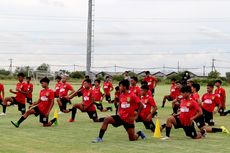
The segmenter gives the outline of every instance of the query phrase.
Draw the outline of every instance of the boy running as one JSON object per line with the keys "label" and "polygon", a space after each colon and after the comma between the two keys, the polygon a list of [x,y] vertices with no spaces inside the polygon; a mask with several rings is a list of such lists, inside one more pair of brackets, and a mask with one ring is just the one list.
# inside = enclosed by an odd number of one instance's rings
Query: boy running
{"label": "boy running", "polygon": [[106,101],[109,103],[111,103],[111,94],[110,94],[113,90],[114,88],[111,82],[110,81],[110,77],[108,76],[106,76],[106,79],[103,85],[103,87],[105,94]]}
{"label": "boy running", "polygon": [[31,105],[29,110],[16,122],[11,121],[12,125],[13,124],[17,129],[23,121],[29,116],[34,114],[36,116],[40,115],[40,122],[44,124],[43,125],[44,127],[48,127],[52,125],[57,119],[55,118],[53,119],[49,122],[48,120],[49,114],[54,104],[54,91],[49,88],[49,84],[50,80],[49,79],[45,77],[46,78],[41,79],[40,82],[43,89],[40,91],[40,95],[38,101],[34,103]]}
{"label": "boy running", "polygon": [[136,96],[141,97],[141,90],[139,86],[137,85],[138,81],[138,78],[136,77],[131,77],[130,82],[131,86],[130,87],[130,91],[133,92]]}
{"label": "boy running", "polygon": [[144,82],[145,80],[148,84],[149,89],[152,93],[153,97],[155,93],[155,88],[157,84],[158,81],[156,77],[152,76],[151,76],[149,71],[146,71],[145,73],[146,75],[144,79]]}
{"label": "boy running", "polygon": [[225,89],[220,85],[222,85],[222,81],[220,80],[216,80],[215,82],[215,86],[218,88],[213,92],[218,95],[220,102],[220,107],[219,112],[220,116],[225,116],[226,102],[226,94]]}
{"label": "boy running", "polygon": [[0,83],[0,105],[2,105],[4,97],[5,92],[4,91],[4,85]]}
{"label": "boy running", "polygon": [[32,103],[32,98],[33,88],[33,84],[31,82],[31,77],[26,77],[26,82],[27,80],[26,84],[27,82],[27,91],[28,93],[26,97],[27,101],[27,103],[31,105]]}

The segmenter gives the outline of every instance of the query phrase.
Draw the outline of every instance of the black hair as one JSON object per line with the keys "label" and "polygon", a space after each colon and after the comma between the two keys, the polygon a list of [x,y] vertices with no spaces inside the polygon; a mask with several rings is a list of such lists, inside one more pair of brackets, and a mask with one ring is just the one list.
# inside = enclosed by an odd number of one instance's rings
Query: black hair
{"label": "black hair", "polygon": [[181,93],[192,93],[191,87],[187,86],[183,86],[181,89]]}
{"label": "black hair", "polygon": [[208,87],[212,87],[213,88],[214,87],[213,83],[208,83],[207,85]]}
{"label": "black hair", "polygon": [[89,75],[87,75],[86,74],[85,79],[89,79]]}
{"label": "black hair", "polygon": [[131,83],[127,80],[123,80],[119,82],[119,86],[122,85],[123,86],[128,90],[129,90],[130,84]]}
{"label": "black hair", "polygon": [[134,76],[130,78],[132,79],[136,82],[138,82],[138,78]]}
{"label": "black hair", "polygon": [[40,82],[40,83],[45,82],[49,84],[50,80],[46,77],[45,77],[41,79]]}
{"label": "black hair", "polygon": [[192,84],[192,87],[196,89],[197,93],[200,89],[200,84],[196,83]]}
{"label": "black hair", "polygon": [[20,77],[25,77],[25,74],[21,72],[20,74],[19,72],[17,76],[19,77],[22,76]]}
{"label": "black hair", "polygon": [[176,81],[176,78],[172,78],[171,81]]}
{"label": "black hair", "polygon": [[150,74],[150,71],[145,71],[145,74],[148,75]]}
{"label": "black hair", "polygon": [[91,84],[91,80],[90,79],[86,79],[83,81]]}
{"label": "black hair", "polygon": [[142,84],[141,89],[148,90],[149,90],[149,89],[148,85],[143,85]]}
{"label": "black hair", "polygon": [[220,80],[216,80],[215,83],[219,83],[222,84],[222,81]]}
{"label": "black hair", "polygon": [[176,84],[179,84],[177,83],[181,84],[181,81],[176,81]]}
{"label": "black hair", "polygon": [[94,82],[98,82],[100,85],[101,81],[99,79],[95,79],[97,80],[94,80]]}
{"label": "black hair", "polygon": [[119,86],[116,86],[115,89],[117,91],[119,91]]}
{"label": "black hair", "polygon": [[55,80],[61,80],[62,79],[61,76],[56,76]]}
{"label": "black hair", "polygon": [[31,77],[27,77],[25,78],[31,80]]}
{"label": "black hair", "polygon": [[106,76],[106,79],[110,78],[110,76]]}
{"label": "black hair", "polygon": [[141,85],[148,85],[148,82],[147,81],[143,81],[142,80]]}

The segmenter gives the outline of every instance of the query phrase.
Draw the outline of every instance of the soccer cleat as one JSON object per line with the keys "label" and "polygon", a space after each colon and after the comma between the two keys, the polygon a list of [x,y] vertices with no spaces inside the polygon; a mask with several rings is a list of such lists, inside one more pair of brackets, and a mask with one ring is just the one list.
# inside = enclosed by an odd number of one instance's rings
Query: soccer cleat
{"label": "soccer cleat", "polygon": [[146,140],[146,137],[143,131],[138,131],[137,134],[144,140]]}
{"label": "soccer cleat", "polygon": [[75,122],[75,120],[71,119],[69,119],[68,122]]}
{"label": "soccer cleat", "polygon": [[12,120],[11,122],[17,129],[19,126],[20,125],[16,122],[15,124]]}
{"label": "soccer cleat", "polygon": [[207,131],[208,130],[204,129],[200,131],[202,132],[201,133],[202,137],[205,137],[203,138],[207,137]]}
{"label": "soccer cleat", "polygon": [[221,128],[223,133],[229,134],[230,133],[228,129],[223,126],[219,127]]}
{"label": "soccer cleat", "polygon": [[165,140],[163,141],[167,140],[170,140],[170,138],[166,136],[166,137],[161,138],[161,140]]}
{"label": "soccer cleat", "polygon": [[64,113],[60,111],[61,112],[58,112],[59,115]]}
{"label": "soccer cleat", "polygon": [[103,142],[103,139],[98,137],[96,139],[91,142],[94,143],[98,143]]}
{"label": "soccer cleat", "polygon": [[6,116],[6,113],[0,113],[0,116]]}
{"label": "soccer cleat", "polygon": [[112,111],[111,112],[113,111],[112,107],[108,107],[108,111]]}

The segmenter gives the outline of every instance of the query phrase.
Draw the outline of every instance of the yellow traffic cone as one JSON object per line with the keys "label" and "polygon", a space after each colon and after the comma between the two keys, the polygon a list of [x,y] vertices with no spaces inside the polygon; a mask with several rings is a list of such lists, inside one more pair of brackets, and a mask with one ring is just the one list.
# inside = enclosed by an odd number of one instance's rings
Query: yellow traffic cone
{"label": "yellow traffic cone", "polygon": [[58,124],[58,113],[57,109],[55,109],[54,114],[54,118],[56,118],[56,122],[55,120],[54,124],[56,127]]}
{"label": "yellow traffic cone", "polygon": [[156,120],[156,124],[155,131],[153,137],[156,138],[161,138],[161,133],[160,126],[160,122],[158,118]]}

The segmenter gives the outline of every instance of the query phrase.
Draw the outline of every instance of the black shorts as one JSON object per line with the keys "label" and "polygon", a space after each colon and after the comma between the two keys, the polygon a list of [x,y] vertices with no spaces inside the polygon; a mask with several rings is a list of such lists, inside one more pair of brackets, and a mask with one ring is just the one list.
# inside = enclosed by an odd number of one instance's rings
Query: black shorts
{"label": "black shorts", "polygon": [[173,101],[174,100],[169,94],[166,99],[169,101]]}
{"label": "black shorts", "polygon": [[154,129],[155,131],[155,125],[152,120],[150,121],[146,121],[142,120],[139,116],[136,121],[137,122],[142,122],[144,125],[146,129]]}
{"label": "black shorts", "polygon": [[67,108],[67,104],[70,103],[71,103],[71,101],[65,98],[60,98],[60,100],[62,104],[62,107],[65,111]]}
{"label": "black shorts", "polygon": [[153,96],[154,96],[155,92],[155,88],[154,87],[151,91]]}
{"label": "black shorts", "polygon": [[116,123],[112,124],[114,127],[118,127],[122,125],[123,125],[126,130],[126,131],[130,128],[135,128],[135,126],[136,125],[127,123],[121,119],[119,115],[112,115],[114,116],[110,116],[113,118],[115,122]]}
{"label": "black shorts", "polygon": [[105,95],[105,97],[106,101],[111,102],[111,96],[109,95]]}
{"label": "black shorts", "polygon": [[28,104],[32,104],[32,98],[27,98],[27,102]]}
{"label": "black shorts", "polygon": [[48,115],[47,117],[42,114],[41,113],[39,109],[37,108],[39,107],[35,107],[33,108],[35,112],[34,116],[35,114],[36,118],[39,114],[40,118],[39,119],[40,123],[47,124],[48,124]]}
{"label": "black shorts", "polygon": [[98,118],[97,113],[96,111],[91,111],[87,112],[87,113],[90,119],[97,119]]}
{"label": "black shorts", "polygon": [[22,112],[26,112],[26,105],[24,104],[19,103],[16,99],[15,97],[10,97],[13,99],[13,103],[12,101],[11,105],[18,105],[18,110]]}
{"label": "black shorts", "polygon": [[213,116],[213,113],[211,112],[206,111],[208,110],[202,109],[203,110],[203,114],[205,122],[206,124],[207,122],[209,126],[214,126],[215,122],[214,124]]}
{"label": "black shorts", "polygon": [[94,103],[98,110],[103,111],[103,109],[104,109],[102,104],[100,103],[94,102],[96,103]]}
{"label": "black shorts", "polygon": [[176,125],[174,125],[175,129],[182,128],[183,128],[183,127],[179,118],[179,115],[175,115],[172,117],[174,117],[176,121]]}
{"label": "black shorts", "polygon": [[0,100],[0,105],[2,105],[2,101],[3,102],[1,98]]}
{"label": "black shorts", "polygon": [[194,123],[190,126],[184,126],[183,129],[186,135],[187,136],[193,138],[193,139],[197,137],[197,133],[195,128]]}
{"label": "black shorts", "polygon": [[205,126],[205,120],[203,115],[201,115],[201,116],[194,120],[195,121],[197,126],[199,129]]}

